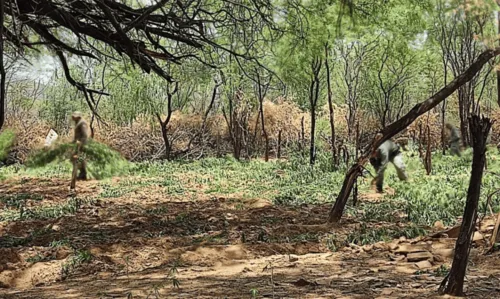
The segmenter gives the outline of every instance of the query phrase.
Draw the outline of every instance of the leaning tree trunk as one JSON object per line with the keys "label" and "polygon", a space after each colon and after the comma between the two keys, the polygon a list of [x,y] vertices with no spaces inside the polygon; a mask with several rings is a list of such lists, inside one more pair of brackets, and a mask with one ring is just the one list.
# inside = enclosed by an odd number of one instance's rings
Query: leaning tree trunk
{"label": "leaning tree trunk", "polygon": [[473,153],[472,170],[465,208],[460,233],[455,244],[455,253],[451,269],[449,273],[443,281],[439,289],[440,293],[448,294],[454,296],[464,296],[463,288],[470,250],[473,233],[475,229],[476,219],[482,179],[486,157],[486,142],[488,134],[492,124],[488,118],[480,118],[479,116],[473,115],[469,120],[469,127],[471,131],[472,139]]}
{"label": "leaning tree trunk", "polygon": [[500,54],[500,47],[494,49],[488,50],[479,55],[476,61],[463,73],[458,76],[446,86],[440,90],[429,99],[414,106],[405,116],[386,127],[380,132],[369,146],[365,152],[349,170],[346,175],[340,192],[329,214],[329,222],[334,223],[339,222],[343,214],[344,209],[353,187],[358,177],[362,172],[364,164],[368,161],[369,156],[384,142],[403,130],[419,117],[439,104],[454,92],[461,86],[471,80],[482,68],[490,59]]}

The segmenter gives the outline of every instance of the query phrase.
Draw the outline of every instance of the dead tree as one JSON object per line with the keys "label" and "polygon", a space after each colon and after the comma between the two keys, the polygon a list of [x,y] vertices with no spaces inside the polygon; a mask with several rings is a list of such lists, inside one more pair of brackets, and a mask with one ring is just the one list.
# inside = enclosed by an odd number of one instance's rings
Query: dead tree
{"label": "dead tree", "polygon": [[390,42],[389,41],[382,54],[381,62],[377,71],[376,78],[371,78],[373,87],[369,89],[368,94],[374,104],[373,109],[376,113],[380,121],[381,126],[383,127],[397,119],[402,112],[404,108],[408,103],[409,96],[406,91],[406,83],[412,78],[413,74],[411,67],[415,61],[415,57],[405,53],[393,55]]}
{"label": "dead tree", "polygon": [[320,58],[316,57],[313,61],[311,65],[312,75],[311,81],[309,98],[310,108],[311,124],[310,149],[310,166],[314,165],[316,157],[315,138],[316,114],[316,110],[319,97],[319,87],[320,83],[319,76],[321,70],[322,62]]}
{"label": "dead tree", "polygon": [[342,42],[339,42],[338,48],[340,56],[342,81],[345,89],[345,100],[349,110],[346,116],[348,135],[348,139],[352,141],[353,136],[355,133],[356,120],[359,105],[360,91],[363,86],[363,66],[370,55],[378,46],[378,35],[374,40],[367,43],[363,43],[358,41],[346,45]]}
{"label": "dead tree", "polygon": [[156,116],[158,120],[160,125],[165,147],[165,157],[168,161],[169,160],[171,159],[171,151],[172,147],[168,136],[168,126],[170,122],[173,111],[172,104],[172,99],[174,95],[178,92],[178,84],[176,81],[173,91],[168,90],[167,93],[167,115],[165,120],[162,120],[161,114],[157,113],[156,112]]}
{"label": "dead tree", "polygon": [[455,252],[451,270],[440,285],[439,292],[454,296],[464,296],[463,288],[464,282],[472,240],[472,236],[476,226],[477,214],[482,179],[486,157],[486,141],[492,122],[487,118],[481,118],[473,114],[469,121],[472,139],[473,153],[472,169],[466,204],[461,227],[460,232],[455,245]]}
{"label": "dead tree", "polygon": [[[489,16],[471,16],[469,12],[460,10],[448,17],[441,13],[437,18],[437,22],[441,29],[438,34],[437,38],[440,43],[443,53],[446,57],[446,61],[453,75],[457,76],[465,71],[470,64],[475,61],[480,53],[481,44],[475,37],[480,31]],[[484,89],[485,80],[480,80],[482,73],[478,73],[475,77],[465,84],[459,87],[457,91],[460,121],[460,128],[462,140],[464,146],[469,146],[471,138],[468,123],[468,119],[471,113],[478,113],[480,98],[476,99],[476,89],[481,88],[481,96]],[[491,69],[485,71],[484,77],[486,78],[491,71]]]}
{"label": "dead tree", "polygon": [[334,205],[329,214],[329,222],[334,223],[339,222],[342,216],[348,199],[358,176],[362,174],[363,167],[367,162],[370,155],[384,142],[403,130],[407,127],[420,116],[435,107],[454,92],[461,86],[469,81],[480,72],[484,65],[493,58],[500,54],[500,48],[495,48],[482,53],[474,63],[463,73],[458,76],[448,84],[427,100],[416,105],[405,115],[401,118],[383,129],[374,139],[371,144],[366,149],[364,153],[351,168],[347,172],[341,189]]}

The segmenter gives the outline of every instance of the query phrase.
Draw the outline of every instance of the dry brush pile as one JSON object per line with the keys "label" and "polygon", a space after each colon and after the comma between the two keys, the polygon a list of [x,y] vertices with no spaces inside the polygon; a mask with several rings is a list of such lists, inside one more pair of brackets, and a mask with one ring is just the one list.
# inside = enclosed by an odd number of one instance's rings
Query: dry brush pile
{"label": "dry brush pile", "polygon": [[[175,157],[185,157],[218,156],[231,153],[233,141],[229,127],[230,118],[222,113],[209,114],[205,121],[203,115],[174,111],[168,126],[168,137]],[[130,126],[119,126],[115,124],[95,124],[95,139],[118,151],[129,161],[141,161],[163,159],[165,152],[165,145],[158,122],[154,118],[140,117]],[[295,145],[307,147],[310,137],[310,114],[301,110],[292,100],[279,98],[274,101],[264,101],[264,122],[269,141],[270,152],[272,157],[280,151],[286,155],[286,149]],[[7,163],[17,162],[24,163],[31,152],[42,147],[46,136],[50,129],[50,125],[36,118],[28,116],[24,118],[9,118],[6,128],[14,129],[16,136],[15,146],[11,149]],[[433,150],[441,146],[441,122],[439,113],[429,113],[420,117],[396,138],[408,138],[426,146],[429,139]],[[251,149],[253,156],[264,154],[265,144],[258,109],[247,109],[239,112],[241,117],[247,121],[238,123],[245,137],[244,146]],[[337,142],[341,144],[350,143],[355,141],[356,128],[350,130],[350,137],[347,125],[347,107],[334,105],[334,120]],[[318,124],[316,133],[322,141],[318,145],[328,151],[331,143],[328,106],[324,105],[318,113]],[[359,134],[377,131],[379,127],[377,120],[368,112],[359,110],[355,118],[359,120]],[[495,123],[493,127],[492,142],[499,142],[500,124]],[[70,141],[71,131],[57,132],[63,142]],[[492,119],[500,118],[500,109],[492,113]]]}

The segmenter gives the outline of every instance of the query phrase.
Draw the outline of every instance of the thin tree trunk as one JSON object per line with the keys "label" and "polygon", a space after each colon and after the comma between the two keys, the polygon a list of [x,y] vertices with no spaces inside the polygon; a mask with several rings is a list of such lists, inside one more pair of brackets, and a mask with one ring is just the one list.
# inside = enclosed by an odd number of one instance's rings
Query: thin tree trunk
{"label": "thin tree trunk", "polygon": [[[359,120],[356,121],[356,125],[355,148],[355,159],[357,159],[359,158],[360,146],[360,137],[359,124]],[[354,185],[353,196],[353,206],[356,206],[358,199],[358,182],[356,181]]]}
{"label": "thin tree trunk", "polygon": [[170,142],[168,138],[168,129],[167,127],[171,119],[172,113],[173,115],[172,100],[173,96],[178,90],[178,84],[177,82],[174,89],[172,92],[168,91],[167,96],[167,116],[165,120],[166,121],[163,121],[159,113],[156,114],[158,120],[160,124],[162,133],[162,137],[164,141],[165,147],[165,158],[168,160],[172,159],[171,158],[171,146]]}
{"label": "thin tree trunk", "polygon": [[[497,77],[497,103],[500,107],[500,69],[497,69],[496,73]],[[500,35],[500,11],[497,11],[497,34]],[[497,1],[497,3],[500,7],[500,1]]]}
{"label": "thin tree trunk", "polygon": [[6,80],[6,74],[4,64],[4,12],[5,0],[0,0],[0,58],[0,77],[1,75],[0,82],[0,129],[2,128],[5,122],[5,108],[6,102],[5,98]]}
{"label": "thin tree trunk", "polygon": [[315,161],[315,135],[316,115],[316,108],[313,102],[314,92],[314,86],[315,84],[313,80],[311,87],[311,93],[310,95],[311,99],[310,116],[311,120],[310,137],[310,152],[309,150],[310,165],[314,165]]}
{"label": "thin tree trunk", "polygon": [[265,126],[264,110],[263,106],[263,102],[269,86],[269,83],[265,85],[264,90],[262,90],[262,86],[260,76],[257,70],[257,83],[259,102],[260,112],[260,116],[262,132],[265,142],[265,162],[269,161],[269,139]]}
{"label": "thin tree trunk", "polygon": [[491,125],[491,121],[487,118],[480,118],[479,116],[473,115],[469,120],[470,128],[472,135],[473,156],[471,177],[467,197],[460,233],[455,246],[455,253],[451,269],[449,273],[442,283],[439,289],[440,293],[456,296],[464,296],[463,288],[470,250],[473,233],[476,225],[478,205],[486,155],[486,141]]}
{"label": "thin tree trunk", "polygon": [[425,157],[425,163],[427,175],[430,175],[432,171],[432,158],[431,145],[431,141],[430,128],[428,124],[427,123],[426,129],[427,127],[427,145]]}
{"label": "thin tree trunk", "polygon": [[310,92],[310,110],[311,119],[310,154],[310,164],[311,166],[315,164],[316,157],[315,138],[316,114],[317,103],[319,96],[319,74],[321,67],[321,60],[317,57],[312,64],[312,69],[313,77],[311,81]]}
{"label": "thin tree trunk", "polygon": [[278,132],[277,150],[277,159],[280,159],[281,157],[281,148],[282,144],[281,146],[282,140],[282,131],[281,128]]}
{"label": "thin tree trunk", "polygon": [[301,121],[301,130],[300,143],[299,141],[300,147],[301,152],[304,149],[305,145],[305,133],[304,116],[302,116]]}
{"label": "thin tree trunk", "polygon": [[336,145],[336,138],[334,118],[334,113],[332,95],[331,83],[330,72],[328,49],[328,43],[325,46],[325,64],[327,79],[328,98],[329,118],[331,133],[331,146],[333,162],[334,166],[338,166],[338,161]]}
{"label": "thin tree trunk", "polygon": [[386,127],[376,137],[366,151],[348,171],[345,178],[340,192],[329,214],[329,222],[334,223],[339,222],[343,214],[344,209],[353,187],[358,177],[362,172],[364,164],[366,164],[370,155],[384,142],[397,134],[407,127],[421,115],[432,109],[453,93],[461,86],[471,80],[482,68],[490,59],[500,54],[500,47],[493,50],[488,50],[479,55],[475,62],[463,73],[457,77],[431,97],[425,101],[414,106],[405,116]]}

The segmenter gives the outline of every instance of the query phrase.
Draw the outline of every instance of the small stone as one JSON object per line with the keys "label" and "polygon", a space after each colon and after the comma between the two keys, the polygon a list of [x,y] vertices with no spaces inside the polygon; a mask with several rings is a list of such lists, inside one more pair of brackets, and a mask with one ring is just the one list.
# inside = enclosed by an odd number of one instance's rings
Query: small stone
{"label": "small stone", "polygon": [[484,239],[483,233],[482,235],[480,232],[475,232],[473,236],[473,242],[476,242]]}
{"label": "small stone", "polygon": [[414,264],[420,269],[424,269],[431,268],[433,265],[427,260],[423,261],[421,261]]}
{"label": "small stone", "polygon": [[299,260],[299,259],[298,257],[294,255],[290,255],[289,258],[289,262],[295,262]]}
{"label": "small stone", "polygon": [[408,262],[418,262],[424,260],[428,260],[433,258],[433,256],[430,252],[424,251],[423,252],[419,252],[409,253],[407,256]]}

